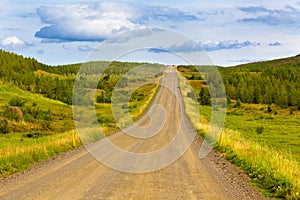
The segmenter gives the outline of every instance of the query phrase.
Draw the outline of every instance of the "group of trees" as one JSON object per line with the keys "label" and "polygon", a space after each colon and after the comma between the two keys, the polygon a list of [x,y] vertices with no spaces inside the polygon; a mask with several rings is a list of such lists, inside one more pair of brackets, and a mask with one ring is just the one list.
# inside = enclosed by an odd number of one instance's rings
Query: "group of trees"
{"label": "group of trees", "polygon": [[[12,97],[9,101],[7,105],[2,106],[2,108],[0,114],[0,133],[7,133],[11,130],[9,130],[9,125],[8,120],[13,120],[17,122],[25,121],[30,123],[37,124],[39,125],[41,129],[47,130],[51,128],[50,124],[53,118],[50,108],[46,109],[41,108],[36,102],[33,102],[27,101],[27,99],[16,96],[17,97]],[[11,126],[11,127],[13,131],[17,131],[19,130],[15,126]]]}
{"label": "group of trees", "polygon": [[300,106],[300,84],[299,80],[300,76],[300,55],[297,63],[293,58],[292,62],[288,62],[280,66],[274,66],[267,62],[259,63],[255,63],[247,65],[240,67],[224,69],[220,70],[223,78],[224,84],[226,88],[226,93],[228,98],[236,100],[240,99],[242,102],[249,103],[256,103],[271,104],[273,103],[285,108],[289,106]]}
{"label": "group of trees", "polygon": [[[74,83],[77,73],[82,65],[84,67],[80,78],[84,82],[83,88],[89,88],[91,83],[97,78],[97,89],[101,90],[96,99],[99,102],[110,102],[111,93],[117,83],[122,87],[126,87],[128,81],[135,81],[133,80],[128,80],[124,74],[131,73],[132,77],[139,77],[143,72],[132,69],[141,63],[101,62],[93,62],[82,64],[78,64],[59,66],[50,66],[40,63],[34,59],[21,56],[0,50],[0,80],[11,83],[23,89],[31,92],[43,94],[45,97],[61,101],[68,104],[72,104],[72,96]],[[227,99],[232,100],[239,100],[246,103],[257,103],[270,104],[274,103],[283,107],[294,106],[300,106],[300,56],[274,61],[252,63],[247,65],[225,68],[219,66],[219,70],[226,90]],[[187,78],[198,80],[206,79],[206,84],[203,80],[198,96],[199,102],[204,105],[211,105],[210,98],[218,98],[224,95],[224,91],[218,90],[222,80],[216,82],[214,74],[208,74],[208,67],[200,67],[205,77],[194,73],[198,71],[192,66],[179,66],[178,69],[185,72],[192,72]],[[36,74],[39,69],[47,73]],[[102,74],[102,77],[93,76]]]}
{"label": "group of trees", "polygon": [[[96,88],[100,90],[100,94],[96,98],[97,102],[101,103],[104,102],[110,102],[112,91],[115,86],[122,76],[135,67],[142,64],[141,63],[111,62],[90,62],[82,64],[77,64],[58,66],[50,66],[40,63],[32,58],[26,58],[22,56],[0,50],[0,80],[11,83],[22,89],[35,93],[43,94],[46,97],[52,99],[61,101],[68,104],[72,104],[72,97],[75,79],[78,72],[80,69],[80,77],[78,77],[84,89]],[[125,87],[128,81],[123,78],[120,82],[121,86]],[[137,71],[132,70],[131,73],[139,76],[140,71],[136,70]],[[36,73],[41,70],[44,73]],[[95,81],[98,83],[95,85]]]}
{"label": "group of trees", "polygon": [[[67,66],[53,67],[42,64],[31,58],[25,58],[22,56],[0,50],[0,80],[5,82],[9,82],[17,86],[22,89],[35,93],[39,93],[44,95],[49,98],[59,100],[65,103],[70,104],[72,103],[72,93],[74,78],[76,76],[68,76],[68,75],[77,73],[78,69],[78,65],[71,65]],[[42,70],[49,73],[49,75],[45,74],[38,74],[34,73],[38,70]],[[51,73],[66,75],[61,77],[55,76],[51,76]]]}
{"label": "group of trees", "polygon": [[[300,110],[300,55],[295,57],[271,61],[254,63],[233,67],[226,68],[222,67],[218,67],[220,73],[225,87],[227,100],[231,100],[239,101],[246,103],[254,103],[271,104],[273,103],[285,108],[289,106],[297,106]],[[213,80],[214,74],[210,74],[207,69],[200,67],[204,72],[201,71],[205,78],[205,82],[201,82],[201,87],[198,95],[198,101],[203,105],[210,105],[210,97],[214,98],[218,98],[223,91],[221,90],[215,90],[215,84],[220,81]],[[197,72],[196,68],[192,66],[179,66],[178,68],[180,71],[193,73]],[[197,75],[192,76],[188,76],[189,80]]]}

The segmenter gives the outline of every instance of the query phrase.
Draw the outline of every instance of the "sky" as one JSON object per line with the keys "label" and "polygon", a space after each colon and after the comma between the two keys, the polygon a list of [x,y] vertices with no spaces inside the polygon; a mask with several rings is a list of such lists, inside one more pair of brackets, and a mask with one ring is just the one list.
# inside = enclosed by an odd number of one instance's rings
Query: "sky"
{"label": "sky", "polygon": [[[194,1],[190,0],[183,1],[171,0],[160,1],[156,0],[148,1],[135,0],[129,1],[58,0],[1,0],[0,15],[0,49],[35,58],[42,63],[53,65],[67,64],[84,62],[90,60],[92,54],[97,55],[98,60],[118,60],[157,62],[167,64],[184,64],[184,58],[201,57],[204,53],[213,65],[232,66],[244,63],[260,61],[292,56],[300,54],[300,1],[288,1],[276,0],[272,1],[260,0],[249,1],[233,0]],[[192,64],[208,64],[202,59],[193,59]]]}

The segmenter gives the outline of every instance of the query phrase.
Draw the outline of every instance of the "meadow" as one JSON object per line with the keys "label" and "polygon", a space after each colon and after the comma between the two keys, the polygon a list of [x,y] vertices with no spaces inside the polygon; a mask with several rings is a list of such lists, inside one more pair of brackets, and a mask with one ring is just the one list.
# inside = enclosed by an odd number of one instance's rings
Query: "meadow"
{"label": "meadow", "polygon": [[[21,89],[11,83],[1,82],[0,87],[0,173],[0,177],[9,175],[16,172],[29,169],[32,164],[48,159],[61,153],[67,151],[77,148],[82,145],[81,139],[75,128],[72,110],[72,106],[57,100],[50,99],[41,94],[32,93]],[[131,96],[128,108],[123,110],[129,113],[134,121],[147,110],[158,89],[158,83],[161,76],[156,78],[156,83],[150,83],[137,88]],[[95,109],[97,116],[98,122],[106,136],[118,130],[119,126],[114,120],[111,109],[111,103],[98,103],[95,97]],[[91,142],[101,139],[95,133],[93,127],[85,130]],[[49,74],[39,71],[39,74],[44,74],[55,77],[58,75]]]}
{"label": "meadow", "polygon": [[284,199],[300,199],[300,135],[299,131],[300,125],[300,112],[294,107],[283,108],[274,104],[270,105],[260,104],[251,104],[243,103],[232,100],[227,103],[227,108],[218,107],[219,110],[225,109],[226,115],[225,121],[222,133],[220,137],[213,135],[208,135],[208,129],[210,125],[212,106],[199,105],[200,114],[200,118],[192,108],[197,102],[188,96],[192,88],[199,94],[200,89],[203,84],[203,80],[198,80],[190,79],[192,73],[186,72],[182,73],[178,72],[181,82],[181,89],[184,99],[187,113],[192,123],[200,135],[212,141],[214,148],[222,153],[222,155],[250,176],[253,184],[260,188],[264,194],[273,198]]}

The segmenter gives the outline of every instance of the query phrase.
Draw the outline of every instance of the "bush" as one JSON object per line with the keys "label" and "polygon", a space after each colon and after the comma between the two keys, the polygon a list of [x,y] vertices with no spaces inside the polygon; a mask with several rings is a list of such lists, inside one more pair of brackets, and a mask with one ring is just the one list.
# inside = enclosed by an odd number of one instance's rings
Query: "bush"
{"label": "bush", "polygon": [[262,126],[260,126],[256,128],[256,133],[258,134],[262,134],[264,130],[264,127]]}
{"label": "bush", "polygon": [[234,108],[240,108],[242,104],[240,99],[238,99],[234,106]]}
{"label": "bush", "polygon": [[295,110],[294,108],[290,108],[290,115],[292,115]]}
{"label": "bush", "polygon": [[24,99],[22,99],[18,97],[14,97],[12,98],[11,98],[8,104],[11,106],[14,106],[21,107],[25,104],[26,100]]}
{"label": "bush", "polygon": [[31,132],[30,132],[23,134],[23,137],[30,138],[37,138],[41,135],[40,132],[37,132],[33,131]]}
{"label": "bush", "polygon": [[272,112],[272,108],[268,105],[267,110],[268,113],[271,113]]}
{"label": "bush", "polygon": [[0,119],[0,133],[3,133],[4,134],[9,132],[8,125],[8,120],[6,119]]}
{"label": "bush", "polygon": [[196,100],[196,97],[194,92],[188,92],[187,95],[187,97],[192,98],[190,99]]}
{"label": "bush", "polygon": [[124,104],[123,104],[121,108],[124,109],[128,109],[129,107],[127,103],[126,103]]}

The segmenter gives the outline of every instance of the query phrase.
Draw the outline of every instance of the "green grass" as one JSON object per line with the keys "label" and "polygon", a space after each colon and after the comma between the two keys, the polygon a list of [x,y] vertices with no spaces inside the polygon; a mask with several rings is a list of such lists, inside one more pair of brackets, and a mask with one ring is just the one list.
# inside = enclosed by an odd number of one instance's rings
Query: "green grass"
{"label": "green grass", "polygon": [[25,102],[21,109],[23,110],[34,109],[41,113],[50,110],[51,121],[47,118],[43,119],[40,117],[35,118],[29,115],[24,117],[17,120],[11,119],[13,118],[8,118],[9,122],[9,128],[11,132],[21,132],[34,131],[63,132],[74,128],[73,118],[72,111],[72,107],[61,102],[49,99],[37,94],[33,94],[20,89],[11,84],[0,82],[0,116],[6,118],[8,113],[5,109],[8,105],[9,101],[14,98],[22,99]]}
{"label": "green grass", "polygon": [[[270,113],[267,112],[267,105],[243,104],[243,108],[228,108],[225,123],[226,128],[240,132],[243,137],[264,146],[267,146],[276,150],[281,151],[285,151],[291,155],[293,159],[300,163],[300,112],[296,111],[291,115],[289,113],[289,109],[283,109],[274,105],[272,106],[273,110],[277,110],[278,114],[274,116],[274,112]],[[200,112],[206,119],[210,119],[211,107],[205,106],[200,106]],[[257,127],[263,127],[263,131],[260,135],[256,131]]]}
{"label": "green grass", "polygon": [[[263,193],[274,198],[298,199],[300,194],[300,168],[299,151],[300,141],[299,143],[298,121],[299,113],[296,112],[292,115],[288,114],[287,109],[281,109],[276,107],[278,115],[272,115],[266,112],[266,107],[262,105],[245,105],[241,108],[229,108],[227,114],[221,140],[215,147],[220,151],[225,153],[226,158],[250,175],[254,184],[261,188]],[[211,108],[207,106],[200,106],[202,129],[199,133],[205,135],[207,131]],[[264,127],[262,133],[258,134],[257,127]]]}
{"label": "green grass", "polygon": [[[74,131],[74,124],[72,110],[71,106],[54,100],[48,99],[40,95],[29,93],[7,83],[1,83],[0,88],[0,119],[7,119],[8,123],[9,133],[3,134],[0,133],[0,177],[9,175],[16,172],[29,169],[32,164],[48,159],[63,152],[71,150],[82,145],[81,138],[85,141],[94,141],[119,129],[114,120],[111,111],[111,104],[105,103],[96,103],[95,106],[96,113],[104,135],[95,134],[95,128],[86,128],[84,138]],[[158,88],[158,84],[147,84],[137,89],[132,96],[132,100],[130,103],[130,113],[133,120],[137,119],[148,107],[155,95]],[[22,109],[33,106],[38,107],[40,112],[51,109],[51,120],[39,119],[30,119],[24,116],[17,119],[8,117],[5,108],[9,107],[8,103],[13,98],[23,99],[25,103],[21,107]],[[45,122],[49,123],[47,127],[42,126]]]}
{"label": "green grass", "polygon": [[[299,127],[300,111],[295,111],[290,115],[290,109],[283,109],[276,106],[271,106],[273,112],[268,112],[267,105],[242,104],[242,108],[233,108],[233,104],[228,106],[227,113],[221,138],[216,138],[212,135],[207,135],[208,131],[212,108],[208,106],[200,106],[200,118],[191,106],[192,102],[191,98],[187,98],[188,87],[185,79],[181,77],[181,90],[185,103],[186,111],[194,127],[198,129],[198,133],[204,137],[213,138],[216,142],[215,148],[219,151],[223,153],[224,156],[238,167],[247,173],[251,178],[253,184],[260,188],[265,195],[277,199],[300,199],[300,161],[299,157],[300,141]],[[262,132],[256,131],[262,128]]]}
{"label": "green grass", "polygon": [[74,131],[69,131],[64,133],[49,135],[43,135],[36,138],[30,138],[24,137],[23,133],[11,133],[3,135],[4,134],[0,135],[0,172],[0,176],[6,176],[19,171],[25,170],[30,168],[33,163],[48,159],[63,152],[73,149],[81,145],[80,139],[76,135],[75,139],[76,141],[74,144]]}

